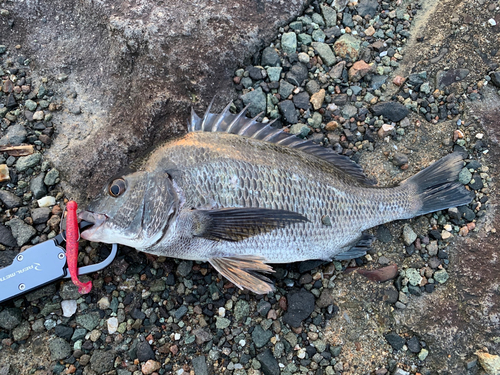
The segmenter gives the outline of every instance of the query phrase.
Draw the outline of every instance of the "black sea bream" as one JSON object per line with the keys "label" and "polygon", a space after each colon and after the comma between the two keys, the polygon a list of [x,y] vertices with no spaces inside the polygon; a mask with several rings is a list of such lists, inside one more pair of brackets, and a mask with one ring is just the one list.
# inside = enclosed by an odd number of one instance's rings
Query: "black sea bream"
{"label": "black sea bream", "polygon": [[396,187],[378,188],[365,177],[360,167],[349,159],[321,146],[245,117],[243,113],[232,115],[228,107],[220,114],[211,114],[208,109],[204,117],[200,119],[193,111],[186,136],[169,141],[157,149],[131,173],[112,180],[79,217],[95,224],[81,234],[83,238],[92,241],[127,245],[144,252],[171,257],[209,262],[224,276],[237,286],[259,293],[267,293],[273,290],[272,282],[261,274],[273,271],[267,263],[287,263],[312,259],[341,260],[364,256],[373,238],[363,233],[366,229],[395,220],[406,219],[431,212],[467,204],[473,199],[473,193],[456,181],[463,166],[462,156],[457,153],[448,155]]}

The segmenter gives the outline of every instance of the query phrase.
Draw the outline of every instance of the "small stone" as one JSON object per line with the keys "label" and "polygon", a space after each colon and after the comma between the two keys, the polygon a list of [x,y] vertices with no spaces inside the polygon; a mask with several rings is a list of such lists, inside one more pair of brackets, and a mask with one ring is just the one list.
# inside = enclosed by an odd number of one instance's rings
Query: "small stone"
{"label": "small stone", "polygon": [[287,310],[283,317],[283,322],[295,328],[300,327],[302,321],[308,318],[314,309],[315,303],[315,299],[313,294],[305,290],[301,290],[296,292],[292,292],[287,295],[287,302],[288,300]]}
{"label": "small stone", "polygon": [[427,357],[429,353],[427,349],[423,348],[422,348],[419,353],[418,356],[419,360],[424,361]]}
{"label": "small stone", "polygon": [[446,240],[452,237],[453,235],[449,232],[445,230],[444,229],[441,233],[441,238],[444,240]]}
{"label": "small stone", "polygon": [[42,157],[40,153],[34,153],[32,154],[27,156],[19,157],[16,164],[16,170],[19,172],[23,172],[30,168],[34,167],[35,166],[40,162]]}
{"label": "small stone", "polygon": [[115,354],[111,351],[95,350],[92,355],[90,359],[90,364],[92,369],[99,374],[102,374],[109,371],[113,370],[114,365],[115,361]]}
{"label": "small stone", "polygon": [[22,321],[22,314],[20,310],[16,308],[6,308],[0,312],[0,327],[6,330],[11,330],[18,326]]}
{"label": "small stone", "polygon": [[341,78],[343,73],[346,66],[346,62],[345,61],[341,61],[332,67],[329,73],[330,77],[333,79],[339,79]]}
{"label": "small stone", "polygon": [[280,374],[280,368],[278,363],[276,359],[269,348],[263,352],[258,354],[256,359],[260,362],[262,371],[264,375],[276,375]]}
{"label": "small stone", "polygon": [[409,111],[405,106],[398,102],[380,102],[371,107],[370,109],[375,116],[383,116],[391,121],[398,122],[400,121],[408,115]]}
{"label": "small stone", "polygon": [[305,137],[310,133],[311,129],[306,125],[304,124],[299,123],[292,125],[290,128],[290,134],[294,134],[303,138]]}
{"label": "small stone", "polygon": [[385,338],[390,345],[396,350],[401,350],[405,344],[406,340],[400,336],[393,332],[392,332],[385,335]]}
{"label": "small stone", "polygon": [[26,140],[27,132],[25,128],[22,124],[15,124],[10,126],[7,130],[6,134],[0,139],[0,146],[8,146],[6,145],[16,146],[20,145]]}
{"label": "small stone", "polygon": [[74,315],[77,309],[77,304],[76,300],[64,300],[62,301],[61,302],[61,308],[63,312],[63,316],[66,317],[70,317]]}
{"label": "small stone", "polygon": [[287,98],[291,95],[294,88],[294,85],[291,84],[284,80],[280,81],[280,86],[278,91],[279,95],[283,98]]}
{"label": "small stone", "polygon": [[325,91],[324,89],[320,89],[319,91],[311,96],[310,101],[313,106],[314,109],[317,110],[321,108],[323,104],[323,102],[325,98]]}
{"label": "small stone", "polygon": [[362,60],[355,62],[349,70],[348,73],[349,80],[353,82],[357,82],[360,80],[373,70],[373,64],[367,64],[365,61]]}
{"label": "small stone", "polygon": [[13,329],[12,334],[14,341],[20,341],[28,339],[31,331],[31,326],[29,322],[27,321],[23,321],[20,325]]}
{"label": "small stone", "polygon": [[364,33],[368,36],[373,36],[375,33],[376,32],[374,28],[372,27],[374,26],[370,26],[366,29],[365,29]]}
{"label": "small stone", "polygon": [[11,229],[13,237],[16,239],[18,246],[22,246],[28,242],[36,233],[36,230],[31,226],[27,224],[21,219],[15,217],[5,223],[5,225],[9,226]]}
{"label": "small stone", "polygon": [[145,362],[149,360],[154,360],[156,359],[155,354],[149,343],[144,337],[145,336],[139,336],[137,343],[137,353],[136,351],[137,359],[141,362]]}
{"label": "small stone", "polygon": [[224,329],[228,327],[231,323],[231,321],[229,319],[218,316],[217,318],[216,316],[216,328],[220,329]]}
{"label": "small stone", "polygon": [[320,296],[316,302],[316,305],[320,308],[325,308],[334,303],[334,299],[333,292],[331,289],[323,289]]}
{"label": "small stone", "polygon": [[71,347],[68,342],[61,338],[58,337],[51,340],[48,345],[52,360],[56,361],[64,359],[70,356],[71,354]]}
{"label": "small stone", "polygon": [[343,59],[348,60],[352,62],[356,61],[358,58],[359,52],[361,45],[360,41],[355,37],[349,34],[344,34],[334,43],[333,48],[335,54]]}
{"label": "small stone", "polygon": [[310,108],[310,103],[309,105],[310,99],[309,95],[307,92],[303,91],[293,96],[293,97],[292,101],[296,108],[302,109],[306,110]]}
{"label": "small stone", "polygon": [[49,208],[43,207],[45,208],[37,208],[32,210],[31,212],[31,216],[33,220],[33,224],[35,225],[44,224],[48,221],[51,211]]}
{"label": "small stone", "polygon": [[460,183],[465,185],[469,183],[472,179],[472,174],[469,170],[468,168],[464,167],[460,172],[458,178],[458,179]]}
{"label": "small stone", "polygon": [[284,100],[278,104],[278,107],[280,111],[287,123],[289,123],[293,124],[297,123],[298,119],[297,111],[294,104],[291,100]]}
{"label": "small stone", "polygon": [[268,47],[263,50],[261,60],[261,65],[264,67],[268,66],[272,67],[276,67],[280,65],[281,61],[279,55],[274,47]]}
{"label": "small stone", "polygon": [[377,133],[380,138],[384,138],[387,136],[392,134],[395,128],[393,125],[389,124],[383,124]]}
{"label": "small stone", "polygon": [[8,166],[5,164],[0,164],[0,182],[10,181],[10,175]]}
{"label": "small stone", "polygon": [[290,70],[286,75],[286,80],[293,85],[298,86],[300,86],[308,77],[308,70],[305,64],[299,63],[294,64]]}
{"label": "small stone", "polygon": [[280,67],[268,67],[266,70],[270,81],[273,82],[277,82],[280,80],[282,68]]}
{"label": "small stone", "polygon": [[433,276],[434,280],[441,284],[445,283],[449,278],[449,275],[445,269],[441,269],[441,270],[436,271]]}
{"label": "small stone", "polygon": [[36,121],[40,121],[44,120],[45,115],[43,111],[36,111],[33,115],[33,120]]}
{"label": "small stone", "polygon": [[416,286],[419,285],[422,280],[422,277],[417,269],[413,268],[408,268],[406,271],[406,276],[410,285]]}
{"label": "small stone", "polygon": [[0,199],[7,209],[12,209],[10,208],[18,207],[22,205],[22,199],[9,191],[5,190],[0,190]]}
{"label": "small stone", "polygon": [[332,8],[325,4],[321,4],[320,6],[323,17],[327,28],[336,26],[337,22],[337,12]]}
{"label": "small stone", "polygon": [[260,112],[264,112],[266,109],[266,96],[261,87],[258,87],[257,89],[249,92],[241,96],[241,98],[245,106],[249,105],[248,110],[251,117],[257,116]]}
{"label": "small stone", "polygon": [[45,174],[41,173],[35,177],[30,181],[30,189],[32,192],[35,199],[39,199],[46,195],[47,193],[47,189],[44,183]]}
{"label": "small stone", "polygon": [[91,331],[95,329],[99,324],[100,320],[100,316],[98,312],[89,312],[91,313],[82,314],[78,314],[76,317],[76,323],[83,327],[84,328],[88,331]]}
{"label": "small stone", "polygon": [[331,66],[336,63],[337,59],[336,59],[335,55],[329,45],[321,42],[315,42],[311,43],[312,46],[316,51],[327,66]]}
{"label": "small stone", "polygon": [[416,234],[411,227],[407,224],[406,223],[403,227],[403,240],[406,246],[408,246],[410,245],[416,240],[417,236]]}
{"label": "small stone", "polygon": [[408,164],[408,159],[407,155],[400,153],[396,153],[393,155],[392,162],[393,164],[399,167]]}
{"label": "small stone", "polygon": [[257,325],[253,331],[252,334],[252,340],[257,348],[261,348],[267,344],[273,335],[273,333],[269,330],[264,330],[261,325]]}
{"label": "small stone", "polygon": [[296,33],[294,32],[283,33],[281,40],[281,45],[282,49],[285,54],[290,55],[296,52],[297,46],[297,40]]}
{"label": "small stone", "polygon": [[12,235],[12,234],[11,230],[2,224],[0,224],[0,244],[1,244],[8,247],[13,247],[17,246],[17,243],[15,239]]}
{"label": "small stone", "polygon": [[161,368],[161,363],[150,359],[145,363],[142,366],[141,370],[143,374],[148,375],[153,373]]}
{"label": "small stone", "polygon": [[339,123],[336,121],[329,121],[325,126],[325,130],[329,131],[333,131],[337,129],[339,127]]}
{"label": "small stone", "polygon": [[394,76],[393,82],[396,86],[400,86],[405,82],[405,78],[401,76],[396,76],[395,78]]}
{"label": "small stone", "polygon": [[32,112],[34,112],[35,111],[37,107],[37,103],[29,99],[27,101],[26,99],[25,105],[26,109],[27,109]]}
{"label": "small stone", "polygon": [[421,349],[421,346],[419,341],[417,337],[415,336],[414,336],[408,340],[406,344],[409,350],[414,353],[419,353]]}
{"label": "small stone", "polygon": [[480,351],[477,351],[475,354],[478,356],[479,362],[481,366],[486,372],[489,375],[496,375],[500,374],[500,357],[497,355],[495,355]]}
{"label": "small stone", "polygon": [[496,19],[491,18],[488,20],[488,24],[493,27],[494,26],[498,25],[497,24],[495,20]]}
{"label": "small stone", "polygon": [[39,207],[47,207],[52,206],[56,204],[56,200],[55,197],[50,196],[46,196],[38,200],[37,201]]}
{"label": "small stone", "polygon": [[299,62],[306,64],[309,63],[310,59],[309,55],[306,53],[302,52],[298,54],[298,58]]}
{"label": "small stone", "polygon": [[52,186],[56,184],[58,179],[59,179],[59,171],[56,169],[54,168],[47,172],[47,173],[45,176],[44,181],[45,185],[50,186]]}

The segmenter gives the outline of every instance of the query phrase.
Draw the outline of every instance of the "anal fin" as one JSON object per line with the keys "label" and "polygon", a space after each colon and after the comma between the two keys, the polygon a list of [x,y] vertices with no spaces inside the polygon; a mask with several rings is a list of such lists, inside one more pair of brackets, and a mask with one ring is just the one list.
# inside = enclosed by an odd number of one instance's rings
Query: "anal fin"
{"label": "anal fin", "polygon": [[359,239],[357,243],[346,251],[336,255],[334,257],[335,260],[346,260],[358,258],[364,256],[370,248],[372,243],[376,237],[369,234],[363,234]]}
{"label": "anal fin", "polygon": [[271,266],[267,265],[264,258],[256,256],[246,256],[244,257],[229,257],[213,258],[209,259],[210,264],[220,273],[232,283],[241,289],[245,288],[257,294],[266,294],[275,290],[275,288],[271,280],[264,276],[258,273],[259,272],[269,273],[274,272]]}

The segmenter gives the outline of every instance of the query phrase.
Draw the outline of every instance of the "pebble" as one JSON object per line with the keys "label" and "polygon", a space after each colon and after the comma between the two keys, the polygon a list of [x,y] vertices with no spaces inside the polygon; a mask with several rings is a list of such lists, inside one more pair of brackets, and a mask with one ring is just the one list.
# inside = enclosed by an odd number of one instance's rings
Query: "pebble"
{"label": "pebble", "polygon": [[269,341],[273,335],[273,333],[269,330],[265,330],[259,325],[257,326],[256,326],[252,333],[252,340],[257,348],[260,348],[266,345]]}
{"label": "pebble", "polygon": [[309,317],[312,312],[313,312],[315,304],[315,298],[313,294],[305,290],[301,290],[296,292],[292,292],[287,295],[287,310],[283,317],[283,322],[291,326],[296,328],[300,326],[302,321]]}
{"label": "pebble", "polygon": [[40,153],[37,152],[27,156],[19,157],[16,163],[16,170],[19,172],[23,172],[30,168],[34,167],[40,162],[42,157]]}
{"label": "pebble", "polygon": [[20,310],[16,308],[5,308],[4,310],[0,311],[0,327],[7,330],[11,330],[18,326],[21,323],[22,319],[22,314]]}
{"label": "pebble", "polygon": [[384,336],[387,341],[392,347],[393,349],[397,350],[401,350],[405,344],[406,340],[397,334],[393,332],[390,332]]}
{"label": "pebble", "polygon": [[36,233],[36,229],[27,224],[22,220],[15,217],[5,223],[5,225],[10,227],[13,236],[16,240],[18,246],[22,246],[28,242]]}
{"label": "pebble", "polygon": [[47,172],[47,173],[45,176],[43,183],[48,186],[52,186],[54,185],[58,182],[59,176],[59,171],[56,169],[54,168]]}
{"label": "pebble", "polygon": [[26,140],[27,132],[25,128],[22,124],[15,124],[10,126],[7,130],[6,134],[0,138],[0,146],[6,146],[8,145],[13,146],[17,146],[22,144]]}
{"label": "pebble", "polygon": [[419,353],[418,356],[418,358],[422,361],[424,361],[427,357],[429,353],[428,349],[422,348]]}
{"label": "pebble", "polygon": [[7,209],[12,209],[10,208],[18,207],[22,205],[22,199],[9,191],[5,190],[0,190],[0,199]]}
{"label": "pebble", "polygon": [[399,122],[409,114],[409,110],[405,106],[398,102],[380,102],[369,108],[375,116],[382,116],[387,119],[394,122]]}
{"label": "pebble", "polygon": [[206,357],[202,355],[195,357],[192,360],[194,371],[196,375],[208,375],[210,374],[206,361]]}
{"label": "pebble", "polygon": [[0,182],[10,181],[10,175],[8,166],[5,164],[0,164]]}
{"label": "pebble", "polygon": [[321,58],[325,63],[327,66],[331,66],[337,62],[336,56],[335,55],[329,45],[322,42],[312,42],[311,44]]}
{"label": "pebble", "polygon": [[478,357],[478,359],[481,366],[485,371],[488,375],[496,375],[500,374],[500,357],[497,355],[495,355],[481,351],[478,351],[475,353]]}
{"label": "pebble", "polygon": [[74,315],[77,309],[77,304],[76,300],[64,300],[62,301],[61,302],[61,308],[63,312],[63,316],[66,317],[70,317]]}
{"label": "pebble", "polygon": [[145,363],[142,365],[141,369],[142,373],[148,375],[153,373],[161,368],[161,363],[150,359]]}
{"label": "pebble", "polygon": [[297,46],[297,40],[296,33],[294,32],[283,33],[281,40],[281,46],[284,53],[290,55],[296,52]]}
{"label": "pebble", "polygon": [[30,189],[32,192],[35,199],[39,199],[46,195],[47,193],[47,189],[44,183],[44,177],[45,177],[43,173],[39,174],[30,180]]}
{"label": "pebble", "polygon": [[257,359],[260,363],[262,371],[265,375],[278,375],[281,373],[279,367],[278,362],[272,353],[270,349],[268,349],[257,355]]}
{"label": "pebble", "polygon": [[402,236],[403,234],[403,240],[406,246],[408,246],[410,245],[416,240],[417,236],[416,234],[411,227],[407,224],[406,223],[403,227],[403,231]]}
{"label": "pebble", "polygon": [[441,269],[441,270],[436,271],[433,276],[434,280],[441,284],[445,283],[449,278],[449,275],[445,269]]}
{"label": "pebble", "polygon": [[92,331],[94,329],[99,325],[100,321],[100,317],[99,313],[95,312],[89,312],[91,313],[81,314],[77,314],[76,319],[76,323],[84,328],[88,331]]}
{"label": "pebble", "polygon": [[56,200],[55,197],[49,196],[45,196],[37,201],[39,207],[48,207],[53,206],[56,204]]}
{"label": "pebble", "polygon": [[55,361],[61,360],[66,358],[70,356],[71,354],[71,347],[67,341],[61,338],[57,337],[49,341],[48,346],[51,355],[51,359]]}
{"label": "pebble", "polygon": [[115,355],[113,351],[95,350],[91,356],[90,361],[91,369],[100,374],[113,370],[114,365],[115,361]]}
{"label": "pebble", "polygon": [[313,106],[314,109],[317,110],[321,108],[323,104],[325,97],[325,91],[324,89],[320,89],[319,91],[315,93],[311,96],[310,101]]}

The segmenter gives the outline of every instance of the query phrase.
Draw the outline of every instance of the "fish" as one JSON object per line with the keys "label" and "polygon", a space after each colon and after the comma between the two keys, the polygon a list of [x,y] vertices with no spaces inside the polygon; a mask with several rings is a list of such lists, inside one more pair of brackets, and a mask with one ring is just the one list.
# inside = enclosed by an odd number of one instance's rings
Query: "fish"
{"label": "fish", "polygon": [[89,241],[122,244],[150,254],[196,261],[207,261],[222,275],[236,286],[262,295],[274,291],[274,284],[268,276],[273,270],[270,264],[298,262],[315,259],[328,261],[358,258],[366,254],[375,238],[366,232],[370,228],[396,220],[408,219],[433,212],[470,203],[475,195],[458,181],[458,175],[464,165],[463,156],[456,152],[448,155],[396,186],[380,187],[367,177],[360,166],[344,155],[273,126],[245,116],[246,109],[236,114],[230,112],[230,103],[221,113],[211,113],[211,104],[202,118],[191,110],[187,134],[167,141],[125,172],[113,177],[78,216],[94,225],[82,232],[81,237]]}

